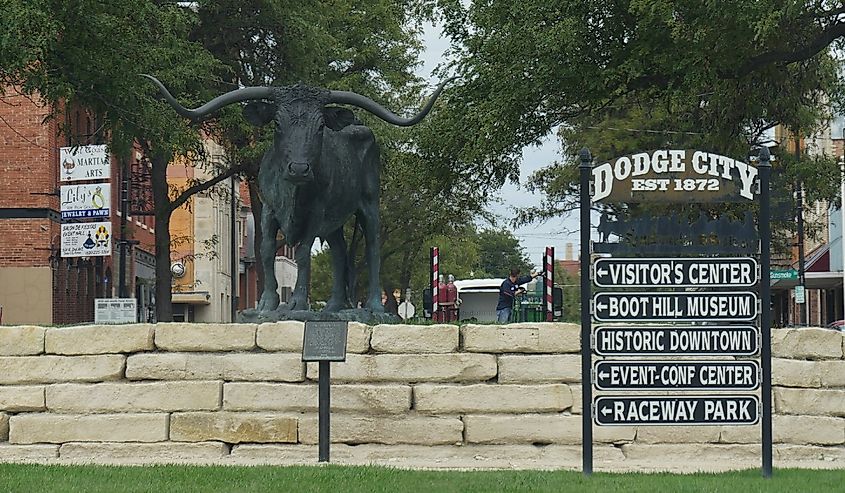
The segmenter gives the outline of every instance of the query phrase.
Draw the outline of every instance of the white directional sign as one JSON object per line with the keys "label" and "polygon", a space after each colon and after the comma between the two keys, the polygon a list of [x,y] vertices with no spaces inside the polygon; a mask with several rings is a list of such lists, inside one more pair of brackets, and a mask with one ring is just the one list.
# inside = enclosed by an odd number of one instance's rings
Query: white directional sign
{"label": "white directional sign", "polygon": [[756,395],[740,396],[721,396],[690,396],[686,397],[644,396],[627,397],[619,396],[604,396],[596,398],[594,406],[594,417],[596,424],[605,426],[646,425],[752,425],[757,423],[759,419],[758,407],[760,403]]}
{"label": "white directional sign", "polygon": [[748,321],[756,319],[758,300],[756,293],[750,292],[698,292],[634,292],[598,293],[593,298],[593,314],[596,320],[603,322],[626,321],[644,321],[648,322],[665,321]]}
{"label": "white directional sign", "polygon": [[759,386],[759,367],[756,361],[600,361],[595,364],[594,379],[597,389],[602,390],[754,390]]}
{"label": "white directional sign", "polygon": [[730,326],[682,326],[660,327],[634,326],[597,326],[593,339],[593,348],[597,354],[604,356],[710,356],[718,355],[729,356],[749,356],[757,354],[759,347],[759,329],[751,326],[728,325]]}
{"label": "white directional sign", "polygon": [[757,261],[751,258],[602,258],[596,260],[594,281],[596,285],[603,287],[753,287],[758,281]]}

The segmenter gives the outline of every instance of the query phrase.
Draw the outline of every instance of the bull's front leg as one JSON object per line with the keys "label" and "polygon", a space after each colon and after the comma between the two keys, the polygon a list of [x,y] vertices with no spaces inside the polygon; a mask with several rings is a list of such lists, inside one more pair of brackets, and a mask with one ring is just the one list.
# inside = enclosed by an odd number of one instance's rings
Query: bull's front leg
{"label": "bull's front leg", "polygon": [[291,297],[287,304],[286,308],[290,310],[309,310],[310,306],[308,302],[308,289],[311,271],[311,248],[314,242],[313,236],[298,244],[295,248],[295,258],[297,265],[297,278],[293,292]]}
{"label": "bull's front leg", "polygon": [[278,223],[269,208],[265,205],[262,210],[262,215],[261,220],[263,236],[260,246],[259,253],[260,259],[264,273],[264,287],[257,308],[260,311],[272,311],[279,307],[280,299],[278,292],[278,285],[275,273],[275,257],[277,245],[276,240],[277,233],[279,229]]}
{"label": "bull's front leg", "polygon": [[381,302],[380,260],[379,227],[379,218],[378,201],[376,200],[369,203],[363,207],[359,215],[359,219],[363,227],[366,245],[365,248],[365,256],[368,267],[369,277],[369,291],[366,308],[374,313],[384,313],[384,307]]}

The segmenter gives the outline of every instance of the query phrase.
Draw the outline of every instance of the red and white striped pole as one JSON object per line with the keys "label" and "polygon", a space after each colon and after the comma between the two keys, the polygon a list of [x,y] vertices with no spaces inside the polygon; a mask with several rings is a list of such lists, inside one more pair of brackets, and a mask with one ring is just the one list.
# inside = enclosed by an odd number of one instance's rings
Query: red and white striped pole
{"label": "red and white striped pole", "polygon": [[544,276],[545,288],[544,292],[546,313],[546,321],[552,322],[554,313],[553,308],[554,265],[554,247],[549,246],[545,248],[544,263]]}
{"label": "red and white striped pole", "polygon": [[431,247],[430,252],[430,265],[431,281],[432,303],[432,318],[434,321],[438,321],[439,303],[439,247]]}

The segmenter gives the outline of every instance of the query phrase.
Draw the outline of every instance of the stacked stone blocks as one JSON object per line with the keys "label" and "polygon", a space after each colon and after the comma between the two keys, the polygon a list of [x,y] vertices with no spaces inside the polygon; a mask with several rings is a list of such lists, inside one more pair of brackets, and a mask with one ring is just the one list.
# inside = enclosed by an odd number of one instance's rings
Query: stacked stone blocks
{"label": "stacked stone blocks", "polygon": [[[0,461],[52,460],[217,462],[238,459],[282,461],[286,458],[312,459],[318,438],[317,401],[318,366],[301,362],[303,322],[280,322],[263,324],[149,324],[55,328],[24,326],[0,327]],[[497,325],[349,325],[346,363],[332,363],[332,438],[341,454],[365,450],[373,457],[404,453],[455,457],[454,467],[465,467],[465,461],[511,453],[527,457],[557,457],[578,462],[581,441],[580,328],[575,324],[553,323]],[[774,432],[776,460],[822,459],[845,464],[845,335],[825,329],[788,329],[773,332]],[[600,462],[635,461],[658,457],[711,457],[715,460],[759,462],[760,427],[594,427],[595,457]]]}

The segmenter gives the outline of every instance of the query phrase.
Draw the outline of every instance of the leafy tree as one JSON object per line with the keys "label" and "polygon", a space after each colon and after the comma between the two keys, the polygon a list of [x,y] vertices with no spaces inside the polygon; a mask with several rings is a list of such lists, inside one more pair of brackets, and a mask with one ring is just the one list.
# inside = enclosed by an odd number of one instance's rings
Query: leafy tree
{"label": "leafy tree", "polygon": [[534,266],[519,243],[518,239],[509,231],[503,231],[491,229],[484,229],[479,232],[477,237],[479,248],[479,270],[485,277],[507,277],[511,268],[518,268],[524,276],[534,270]]}

